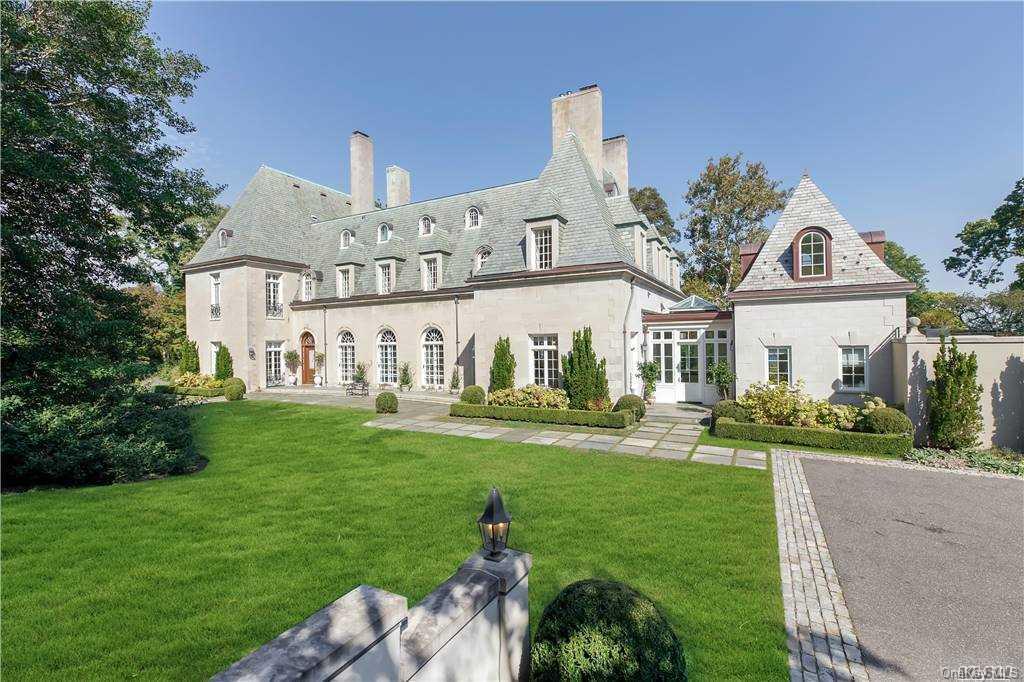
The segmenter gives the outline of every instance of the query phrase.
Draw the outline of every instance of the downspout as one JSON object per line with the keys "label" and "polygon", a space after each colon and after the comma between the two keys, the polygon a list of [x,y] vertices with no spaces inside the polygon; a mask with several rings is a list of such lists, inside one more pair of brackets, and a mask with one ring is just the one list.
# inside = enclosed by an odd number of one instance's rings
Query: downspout
{"label": "downspout", "polygon": [[328,359],[327,350],[327,336],[326,313],[326,305],[322,305],[323,317],[323,331],[324,353],[324,362],[322,380],[321,386],[326,387],[327,383],[327,357]]}
{"label": "downspout", "polygon": [[630,277],[630,293],[625,312],[623,322],[622,334],[623,340],[623,388],[624,394],[632,392],[628,363],[628,317],[630,313],[634,297],[635,287],[635,276]]}
{"label": "downspout", "polygon": [[459,306],[460,300],[458,294],[454,298],[455,331],[455,344],[456,348],[455,361],[456,372],[460,364],[460,346],[459,323]]}

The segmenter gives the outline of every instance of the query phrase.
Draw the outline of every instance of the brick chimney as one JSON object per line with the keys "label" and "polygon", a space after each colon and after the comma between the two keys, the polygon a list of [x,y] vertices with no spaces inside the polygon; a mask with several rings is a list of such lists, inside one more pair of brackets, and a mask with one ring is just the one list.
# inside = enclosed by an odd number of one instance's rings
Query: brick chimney
{"label": "brick chimney", "polygon": [[404,205],[410,203],[411,197],[411,183],[409,171],[395,165],[391,165],[386,168],[387,186],[387,208]]}
{"label": "brick chimney", "polygon": [[579,140],[587,158],[591,163],[598,181],[603,184],[604,159],[602,142],[603,136],[602,92],[596,84],[585,86],[574,92],[566,93],[555,98],[551,101],[552,121],[552,150],[556,150],[567,132],[571,130]]}
{"label": "brick chimney", "polygon": [[350,190],[352,210],[353,214],[364,213],[374,210],[373,186],[373,141],[365,132],[355,130],[350,137]]}
{"label": "brick chimney", "polygon": [[629,188],[628,157],[628,140],[625,135],[619,135],[614,137],[603,140],[602,146],[603,150],[603,167],[613,176],[618,188],[619,194],[628,196]]}

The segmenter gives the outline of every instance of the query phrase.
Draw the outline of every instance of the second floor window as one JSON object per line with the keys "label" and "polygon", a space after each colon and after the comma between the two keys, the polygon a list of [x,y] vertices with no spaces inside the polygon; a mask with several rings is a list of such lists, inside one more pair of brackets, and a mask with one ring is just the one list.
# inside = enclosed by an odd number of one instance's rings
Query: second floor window
{"label": "second floor window", "polygon": [[540,270],[552,268],[553,264],[552,241],[552,233],[551,228],[539,228],[534,231],[534,249],[535,259],[534,268]]}
{"label": "second floor window", "polygon": [[314,286],[312,274],[307,273],[302,276],[302,301],[309,301],[313,299],[314,295]]}
{"label": "second floor window", "polygon": [[268,317],[279,317],[283,315],[283,310],[280,293],[281,289],[281,275],[278,273],[267,273],[266,278],[265,290],[266,294],[266,311]]}
{"label": "second floor window", "polygon": [[347,268],[339,268],[338,272],[337,293],[338,297],[345,298],[352,296],[352,284],[351,271]]}
{"label": "second floor window", "polygon": [[424,279],[423,286],[424,290],[437,290],[439,281],[439,274],[438,259],[434,257],[424,259]]}
{"label": "second floor window", "polygon": [[389,263],[382,263],[378,265],[378,294],[387,294],[391,293],[392,287],[392,265]]}

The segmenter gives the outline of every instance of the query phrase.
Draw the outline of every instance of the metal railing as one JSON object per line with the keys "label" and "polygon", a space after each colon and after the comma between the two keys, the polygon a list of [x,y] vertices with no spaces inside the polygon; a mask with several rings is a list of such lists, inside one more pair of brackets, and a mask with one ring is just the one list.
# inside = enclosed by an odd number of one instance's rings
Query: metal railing
{"label": "metal railing", "polygon": [[266,382],[267,387],[278,386],[284,384],[284,379],[283,374],[269,375]]}
{"label": "metal railing", "polygon": [[279,318],[283,317],[283,304],[277,303],[279,304],[267,304],[266,309],[266,314],[268,318]]}
{"label": "metal railing", "polygon": [[217,320],[221,319],[221,306],[218,304],[210,304],[210,314],[211,320]]}

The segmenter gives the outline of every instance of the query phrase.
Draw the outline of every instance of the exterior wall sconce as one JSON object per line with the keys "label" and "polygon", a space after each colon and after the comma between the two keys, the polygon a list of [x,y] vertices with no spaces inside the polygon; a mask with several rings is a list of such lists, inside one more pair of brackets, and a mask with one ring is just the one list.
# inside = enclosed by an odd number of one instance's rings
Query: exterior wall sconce
{"label": "exterior wall sconce", "polygon": [[478,519],[483,547],[488,553],[484,558],[491,561],[500,561],[504,558],[509,534],[510,523],[512,518],[505,510],[501,496],[496,487],[492,487],[484,512]]}

